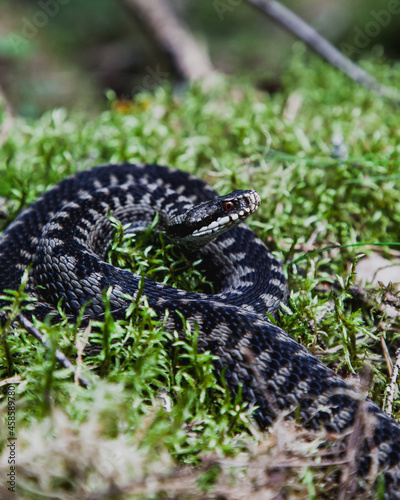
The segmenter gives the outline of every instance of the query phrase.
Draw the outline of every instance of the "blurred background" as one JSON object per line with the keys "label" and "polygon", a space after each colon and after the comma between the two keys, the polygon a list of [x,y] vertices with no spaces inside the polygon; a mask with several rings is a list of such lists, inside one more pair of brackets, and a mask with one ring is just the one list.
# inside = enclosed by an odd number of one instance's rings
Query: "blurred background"
{"label": "blurred background", "polygon": [[[60,106],[97,112],[105,106],[107,91],[112,90],[119,99],[129,99],[142,90],[150,90],[169,81],[179,87],[186,79],[168,52],[157,40],[157,35],[135,10],[134,1],[119,0],[2,0],[0,24],[0,86],[16,113],[32,117],[41,115],[45,110]],[[242,79],[248,79],[259,89],[272,93],[279,90],[281,75],[296,39],[243,0],[163,0],[185,28],[193,36],[204,56],[202,63],[209,64],[218,71]],[[400,0],[324,0],[284,0],[284,4],[302,17],[354,61],[370,56],[396,60],[399,56]]]}

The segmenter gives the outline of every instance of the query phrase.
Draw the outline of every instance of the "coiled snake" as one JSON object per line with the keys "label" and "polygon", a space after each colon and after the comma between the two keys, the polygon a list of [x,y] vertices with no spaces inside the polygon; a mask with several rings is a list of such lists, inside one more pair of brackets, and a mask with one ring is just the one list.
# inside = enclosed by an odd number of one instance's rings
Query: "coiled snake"
{"label": "coiled snake", "polygon": [[130,272],[113,267],[103,260],[112,234],[109,212],[123,223],[131,222],[132,230],[137,231],[149,225],[157,212],[162,227],[179,242],[208,262],[217,288],[214,295],[191,293],[146,280],[143,292],[160,318],[169,310],[166,328],[182,331],[182,319],[199,327],[198,348],[210,351],[217,356],[216,369],[220,371],[225,368],[224,375],[229,388],[235,393],[241,383],[243,398],[259,407],[254,414],[261,427],[267,427],[282,414],[298,418],[310,428],[324,428],[333,433],[352,430],[360,404],[372,425],[371,436],[364,438],[357,469],[361,483],[376,461],[385,478],[386,498],[400,498],[400,427],[374,404],[357,395],[354,389],[314,357],[286,333],[267,319],[266,313],[274,315],[287,292],[280,265],[259,238],[241,221],[257,208],[260,199],[254,191],[238,192],[219,198],[206,183],[180,171],[154,165],[123,165],[102,166],[71,176],[55,186],[24,211],[5,231],[0,240],[0,290],[19,288],[23,271],[32,263],[26,291],[37,299],[33,314],[42,319],[49,314],[54,314],[60,298],[67,314],[74,318],[88,301],[85,312],[89,317],[99,317],[103,311],[102,290],[112,287],[110,303],[114,316],[123,318],[129,302],[124,294],[135,296],[140,278]]}

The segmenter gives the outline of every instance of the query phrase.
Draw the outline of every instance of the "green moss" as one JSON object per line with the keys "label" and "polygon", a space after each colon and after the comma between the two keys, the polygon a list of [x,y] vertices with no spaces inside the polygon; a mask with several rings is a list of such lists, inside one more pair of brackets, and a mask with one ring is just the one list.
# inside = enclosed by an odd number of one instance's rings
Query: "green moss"
{"label": "green moss", "polygon": [[[344,376],[358,371],[366,361],[374,364],[375,378],[370,392],[380,406],[389,377],[381,348],[382,337],[395,349],[400,325],[397,318],[386,318],[384,312],[355,300],[350,287],[355,281],[354,264],[357,254],[369,251],[358,243],[397,243],[400,217],[400,178],[398,173],[400,117],[391,104],[372,95],[312,56],[306,60],[303,47],[297,43],[280,90],[274,96],[253,90],[246,82],[222,81],[206,91],[195,85],[176,95],[168,88],[157,89],[154,94],[139,94],[133,102],[118,102],[110,98],[110,109],[89,120],[86,115],[56,109],[33,121],[17,118],[0,151],[0,196],[4,197],[6,215],[1,222],[2,229],[25,207],[50,186],[70,174],[97,164],[128,161],[166,164],[192,172],[211,183],[222,195],[238,188],[254,188],[261,194],[262,206],[248,223],[283,261],[292,289],[290,303],[283,307],[281,324],[289,333]],[[197,353],[197,332],[188,332],[187,343],[166,332],[154,318],[144,296],[134,304],[127,321],[115,321],[108,315],[105,322],[94,324],[90,340],[99,348],[83,360],[83,373],[94,385],[86,391],[73,383],[70,371],[61,368],[53,361],[56,346],[72,359],[77,353],[76,342],[84,336],[80,330],[64,321],[59,326],[38,325],[50,341],[47,347],[36,344],[18,327],[1,344],[2,379],[17,373],[22,379],[17,388],[19,429],[37,428],[61,410],[72,425],[93,421],[99,436],[109,439],[124,439],[141,449],[149,463],[165,455],[182,463],[200,463],[202,455],[212,452],[224,456],[248,449],[249,443],[259,438],[239,397],[233,401],[222,380],[213,374],[211,353]],[[144,242],[138,272],[163,271],[171,265],[160,261],[166,243]],[[385,83],[396,85],[400,78],[400,67],[365,61],[365,66]],[[185,275],[193,289],[200,289],[196,265]],[[338,158],[331,138],[334,134],[343,136],[341,148],[346,153]],[[125,263],[126,248],[114,248],[113,262]],[[211,487],[216,475],[213,468],[201,483],[201,488]],[[319,491],[308,471],[303,480],[309,490]],[[384,290],[371,291],[372,301],[379,302]],[[400,417],[400,403],[395,401],[393,416]],[[156,252],[145,262],[149,243]],[[295,116],[289,112],[296,101],[299,107]],[[335,250],[315,251],[338,244]],[[181,279],[184,270],[177,268],[175,274]],[[168,272],[161,279],[175,280]]]}

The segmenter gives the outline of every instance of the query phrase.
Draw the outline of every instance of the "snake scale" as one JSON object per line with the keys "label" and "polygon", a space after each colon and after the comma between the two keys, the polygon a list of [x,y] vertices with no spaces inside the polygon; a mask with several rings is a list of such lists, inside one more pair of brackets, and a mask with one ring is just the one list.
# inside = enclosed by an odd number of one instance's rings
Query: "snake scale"
{"label": "snake scale", "polygon": [[[279,261],[275,259],[261,240],[241,221],[258,207],[260,197],[254,192],[234,192],[232,197],[219,197],[204,181],[181,171],[155,165],[121,164],[100,166],[74,175],[56,185],[20,214],[0,237],[0,291],[19,288],[23,272],[33,261],[26,290],[36,300],[33,314],[40,319],[56,312],[57,303],[62,299],[62,307],[72,319],[77,316],[83,304],[90,300],[84,313],[89,317],[100,317],[103,311],[102,290],[112,287],[110,306],[115,317],[123,318],[129,302],[124,294],[135,296],[140,280],[139,276],[106,263],[104,259],[113,231],[109,218],[110,213],[124,224],[130,222],[133,232],[148,227],[158,212],[161,226],[168,226],[179,240],[200,236],[204,246],[195,243],[190,251],[208,263],[216,289],[214,294],[194,293],[176,289],[145,279],[143,292],[160,319],[168,311],[165,328],[182,333],[184,319],[193,327],[199,327],[198,347],[217,356],[215,366],[218,373],[224,368],[224,377],[231,391],[236,394],[241,383],[243,398],[257,407],[254,416],[263,429],[282,416],[297,418],[310,429],[319,429],[323,427],[331,433],[352,432],[360,406],[370,425],[370,434],[362,438],[357,467],[358,478],[362,488],[370,470],[376,466],[385,478],[385,499],[400,499],[400,427],[373,403],[363,398],[357,391],[312,355],[289,335],[267,319],[266,312],[274,316],[287,295],[287,289]],[[220,234],[217,227],[222,222],[234,227]],[[216,207],[223,212],[210,218]],[[237,198],[241,204],[236,211]]]}

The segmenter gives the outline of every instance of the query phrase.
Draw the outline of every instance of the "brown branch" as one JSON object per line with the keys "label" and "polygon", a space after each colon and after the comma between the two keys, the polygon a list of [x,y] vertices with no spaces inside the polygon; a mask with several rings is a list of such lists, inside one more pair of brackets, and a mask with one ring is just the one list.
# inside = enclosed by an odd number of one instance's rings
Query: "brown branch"
{"label": "brown branch", "polygon": [[369,90],[382,97],[388,98],[400,104],[400,93],[396,90],[388,87],[380,83],[368,73],[354,63],[338,50],[312,27],[285,6],[274,0],[248,0],[246,1],[259,9],[290,32],[294,34],[308,45],[312,49],[345,74],[354,81],[362,85]]}
{"label": "brown branch", "polygon": [[7,139],[10,132],[14,123],[15,111],[13,107],[7,97],[3,89],[0,84],[0,104],[2,103],[4,110],[6,114],[0,128],[0,148],[4,144]]}
{"label": "brown branch", "polygon": [[340,479],[340,484],[338,500],[344,500],[354,498],[357,492],[357,479],[356,472],[359,467],[360,455],[365,441],[369,442],[372,437],[372,432],[376,424],[372,422],[371,416],[368,419],[368,412],[367,408],[368,404],[366,400],[368,389],[371,385],[373,376],[371,368],[365,365],[360,374],[360,392],[358,395],[358,404],[355,415],[354,423],[347,443],[345,459],[346,464],[342,471]]}
{"label": "brown branch", "polygon": [[[21,326],[30,334],[44,345],[49,347],[49,342],[45,340],[44,335],[35,327],[31,321],[21,314],[18,314],[17,319]],[[66,356],[60,351],[56,349],[55,356],[58,362],[65,368],[75,370],[72,364]],[[77,378],[82,387],[86,388],[91,387],[91,383],[82,377],[78,373]]]}
{"label": "brown branch", "polygon": [[400,349],[397,349],[396,354],[396,360],[392,375],[390,384],[387,389],[388,397],[386,408],[386,413],[391,417],[394,396],[395,394],[395,388],[397,383],[397,379],[399,371],[400,365]]}
{"label": "brown branch", "polygon": [[131,13],[140,20],[158,46],[167,56],[180,75],[187,80],[192,81],[204,78],[213,72],[213,67],[206,50],[194,37],[187,26],[177,16],[169,4],[164,0],[121,0]]}

